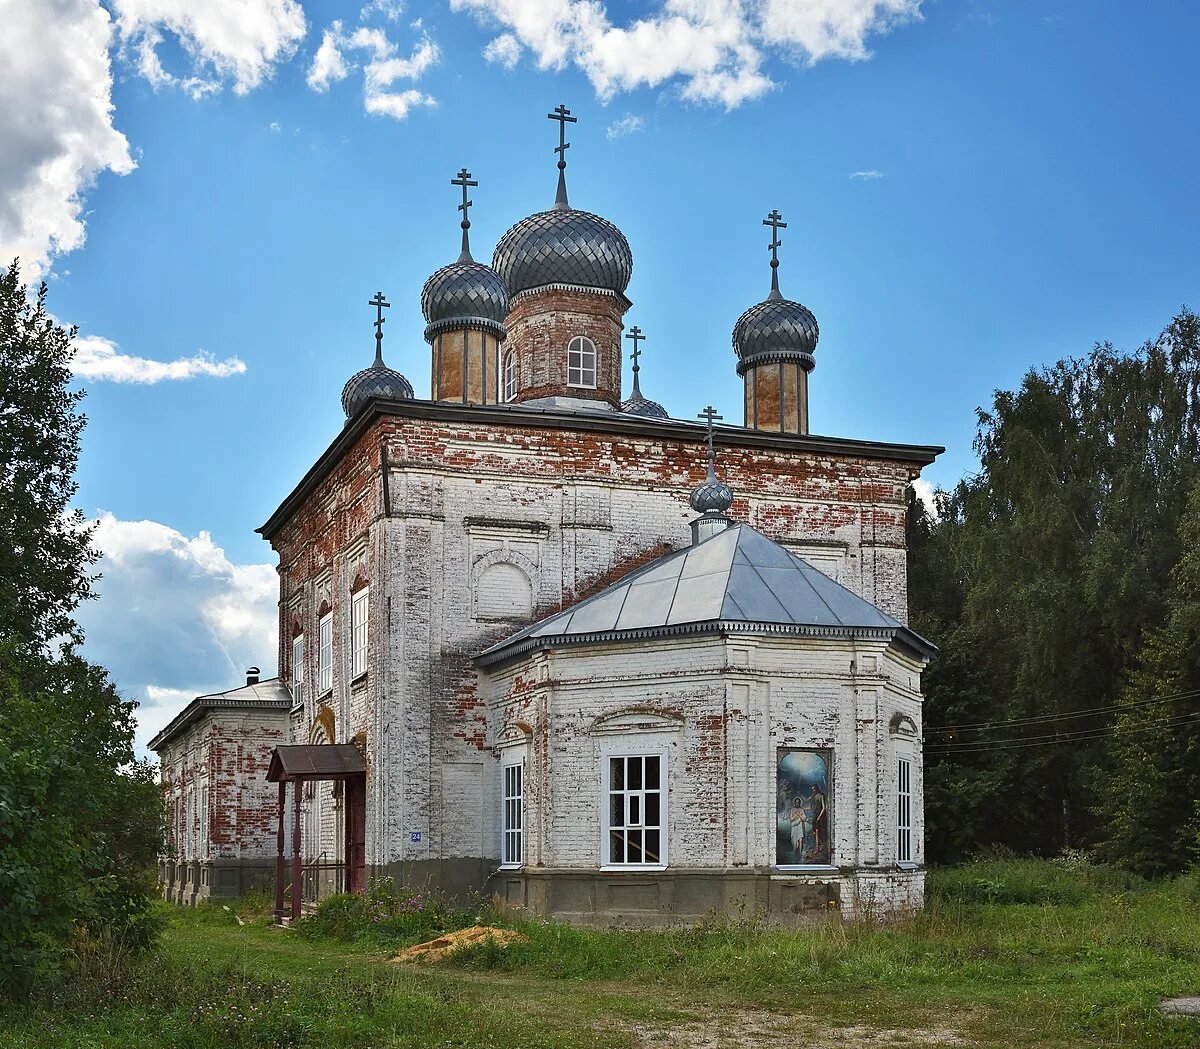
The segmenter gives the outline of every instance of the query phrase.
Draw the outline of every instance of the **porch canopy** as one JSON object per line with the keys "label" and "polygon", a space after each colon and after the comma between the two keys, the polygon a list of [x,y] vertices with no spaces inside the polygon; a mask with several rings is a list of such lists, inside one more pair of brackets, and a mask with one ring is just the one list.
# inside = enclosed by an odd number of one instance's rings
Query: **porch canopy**
{"label": "porch canopy", "polygon": [[286,865],[284,855],[287,784],[293,783],[293,810],[290,917],[294,920],[300,917],[302,892],[301,836],[301,803],[304,783],[319,781],[344,781],[346,785],[347,808],[345,854],[348,891],[359,891],[365,840],[365,810],[364,795],[366,764],[363,754],[355,744],[279,745],[272,752],[266,779],[279,784],[276,874],[276,921],[282,923],[285,916],[284,907]]}

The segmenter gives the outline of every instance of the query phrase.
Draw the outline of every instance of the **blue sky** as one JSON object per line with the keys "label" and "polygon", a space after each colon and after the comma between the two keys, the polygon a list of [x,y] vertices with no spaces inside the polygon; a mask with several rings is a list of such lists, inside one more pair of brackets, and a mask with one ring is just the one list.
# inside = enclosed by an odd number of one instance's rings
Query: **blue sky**
{"label": "blue sky", "polygon": [[[54,312],[107,354],[165,363],[211,356],[175,370],[216,372],[148,383],[90,379],[78,503],[92,516],[107,512],[104,597],[85,616],[94,652],[133,694],[156,688],[164,718],[187,692],[229,684],[240,661],[274,662],[257,632],[268,619],[270,549],[253,533],[341,427],[340,386],[372,356],[370,295],[381,288],[391,301],[384,355],[427,397],[430,367],[417,300],[424,277],[458,253],[453,173],[464,164],[477,176],[471,244],[482,259],[509,224],[553,202],[556,127],[544,115],[561,101],[576,112],[568,176],[572,202],[619,224],[636,257],[628,321],[646,330],[643,390],[683,418],[710,402],[737,421],[742,397],[728,338],[734,320],[769,289],[766,211],[783,210],[782,290],[812,308],[823,330],[810,392],[814,433],[946,445],[928,480],[947,486],[973,467],[974,410],[1029,369],[1107,339],[1129,348],[1154,335],[1195,292],[1200,271],[1191,44],[1200,13],[1191,3],[862,0],[777,0],[753,11],[734,0],[608,3],[600,30],[554,20],[575,0],[477,0],[360,4],[249,0],[243,14],[261,8],[262,31],[231,43],[178,0],[109,0],[102,19],[98,0],[48,0],[81,27],[75,45],[109,56],[107,84],[95,53],[91,74],[27,85],[40,106],[57,91],[112,92],[107,124],[81,103],[79,119],[99,143],[78,166],[76,186],[47,174],[45,154],[73,149],[65,134],[10,164],[8,192],[46,211],[41,226],[0,210],[0,247],[35,257],[57,221],[59,248],[41,258]],[[680,52],[611,32],[673,17],[696,35]],[[325,39],[341,61],[322,82],[313,60]],[[199,592],[211,643],[191,637]],[[249,593],[260,610],[239,620],[233,605]],[[706,67],[704,55],[734,34],[735,44]],[[33,24],[29,47],[59,47]],[[175,604],[159,607],[167,565]],[[20,101],[20,84],[0,90],[0,101]]]}

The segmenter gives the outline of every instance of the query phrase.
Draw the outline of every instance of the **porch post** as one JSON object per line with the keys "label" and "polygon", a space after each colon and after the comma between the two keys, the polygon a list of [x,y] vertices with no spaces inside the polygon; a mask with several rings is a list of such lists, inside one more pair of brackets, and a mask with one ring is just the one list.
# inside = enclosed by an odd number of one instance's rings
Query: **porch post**
{"label": "porch post", "polygon": [[301,803],[303,781],[296,779],[294,789],[292,858],[292,880],[291,917],[293,921],[299,918],[301,913],[301,898],[302,894],[301,879]]}
{"label": "porch post", "polygon": [[285,869],[284,851],[285,837],[286,802],[286,780],[281,779],[279,783],[278,813],[277,826],[277,849],[275,879],[276,896],[275,901],[275,920],[277,924],[282,924],[284,917],[284,891]]}

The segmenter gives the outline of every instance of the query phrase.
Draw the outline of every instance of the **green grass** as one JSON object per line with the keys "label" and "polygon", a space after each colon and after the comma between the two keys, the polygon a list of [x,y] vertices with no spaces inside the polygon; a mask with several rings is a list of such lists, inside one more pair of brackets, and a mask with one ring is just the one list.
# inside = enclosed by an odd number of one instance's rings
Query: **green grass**
{"label": "green grass", "polygon": [[[96,963],[43,989],[32,1003],[0,1013],[0,1047],[523,1046],[779,1046],[927,1044],[950,1033],[969,1046],[1075,1046],[1200,1047],[1200,1020],[1164,1017],[1155,1008],[1162,997],[1200,993],[1200,878],[1153,885],[1079,860],[1049,862],[1000,858],[931,874],[929,907],[910,921],[886,927],[830,918],[799,932],[772,932],[751,921],[708,921],[693,929],[663,932],[589,931],[558,924],[505,919],[483,904],[458,909],[436,900],[334,901],[299,930],[276,930],[256,915],[211,907],[175,912],[160,953],[116,966]],[[394,948],[482,918],[524,931],[529,942],[507,948],[483,945],[437,967],[406,967],[386,962]]]}

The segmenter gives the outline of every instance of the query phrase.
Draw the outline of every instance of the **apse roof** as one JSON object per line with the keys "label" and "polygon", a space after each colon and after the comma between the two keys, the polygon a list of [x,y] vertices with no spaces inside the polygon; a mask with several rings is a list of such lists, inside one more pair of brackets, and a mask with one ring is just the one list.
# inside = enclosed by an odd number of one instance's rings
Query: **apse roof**
{"label": "apse roof", "polygon": [[199,696],[194,699],[165,727],[149,742],[148,748],[155,752],[211,710],[262,710],[286,712],[292,705],[292,697],[286,685],[277,677],[238,687],[225,692]]}
{"label": "apse roof", "polygon": [[897,640],[923,658],[932,658],[937,649],[894,618],[833,580],[799,557],[746,524],[735,524],[702,542],[656,559],[591,597],[517,633],[482,653],[476,660],[483,666],[541,647],[704,632],[742,631],[816,637]]}

